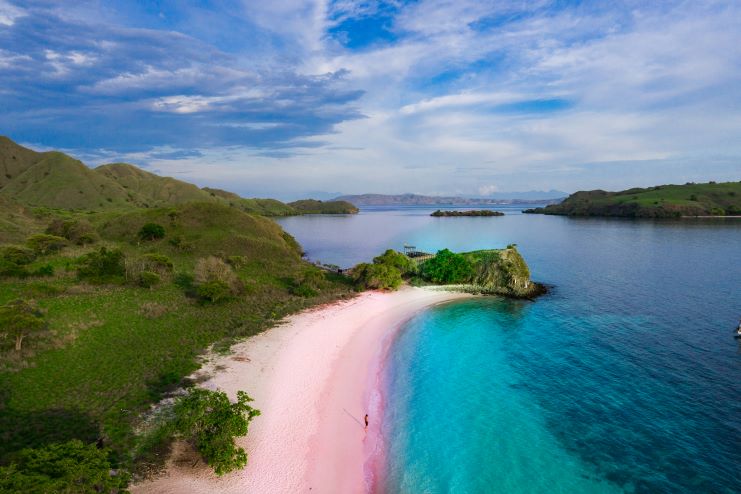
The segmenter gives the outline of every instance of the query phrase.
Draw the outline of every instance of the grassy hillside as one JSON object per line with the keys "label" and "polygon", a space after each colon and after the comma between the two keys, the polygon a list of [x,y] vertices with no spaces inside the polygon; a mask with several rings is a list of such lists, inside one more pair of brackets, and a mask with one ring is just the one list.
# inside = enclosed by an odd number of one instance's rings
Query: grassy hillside
{"label": "grassy hillside", "polygon": [[217,197],[224,200],[229,205],[250,213],[273,217],[280,216],[289,216],[301,214],[292,207],[280,201],[273,199],[251,198],[250,199],[244,198],[234,193],[218,189],[205,187],[201,189],[207,192],[213,197]]}
{"label": "grassy hillside", "polygon": [[117,207],[127,207],[134,204],[134,198],[119,184],[92,170],[79,161],[59,152],[42,153],[39,159],[21,171],[0,189],[0,196],[28,205],[70,209],[103,209]]}
{"label": "grassy hillside", "polygon": [[[101,439],[106,446],[112,447],[121,466],[140,470],[162,455],[165,442],[135,433],[142,424],[142,413],[199,366],[198,357],[211,345],[226,349],[234,339],[260,332],[288,313],[351,294],[352,288],[347,278],[322,272],[301,259],[299,245],[273,221],[222,204],[203,202],[171,207],[98,212],[94,214],[49,212],[43,220],[56,234],[87,225],[95,231],[83,241],[68,240],[60,251],[34,254],[35,259],[0,273],[0,308],[19,298],[39,308],[45,325],[43,331],[27,335],[19,352],[14,349],[12,338],[4,332],[0,337],[0,465],[9,461],[19,449],[78,438],[88,443]],[[215,265],[224,279],[225,296],[211,299],[213,283],[202,274],[208,265]],[[15,249],[0,244],[0,266],[6,269],[18,253],[28,252],[19,238]],[[146,224],[162,226],[164,237],[148,240],[138,234]],[[101,261],[101,246],[108,252],[120,250],[124,258],[113,263]],[[90,270],[115,265],[117,271],[111,276],[89,277]]]}
{"label": "grassy hillside", "polygon": [[636,188],[618,192],[608,192],[599,190],[576,192],[559,204],[525,211],[529,213],[581,216],[607,216],[668,218],[685,216],[724,215],[741,215],[741,182],[711,183],[690,183],[683,185],[665,185],[647,188]]}
{"label": "grassy hillside", "polygon": [[0,244],[6,243],[21,242],[31,233],[35,233],[43,230],[45,224],[28,208],[0,196]]}
{"label": "grassy hillside", "polygon": [[308,199],[288,203],[288,205],[294,208],[301,214],[355,214],[359,212],[359,209],[354,205],[346,201],[323,201]]}
{"label": "grassy hillside", "polygon": [[169,177],[162,177],[125,163],[115,163],[96,167],[94,171],[112,180],[124,188],[138,204],[147,207],[174,205],[198,201],[216,202],[217,200],[207,192],[192,184]]}

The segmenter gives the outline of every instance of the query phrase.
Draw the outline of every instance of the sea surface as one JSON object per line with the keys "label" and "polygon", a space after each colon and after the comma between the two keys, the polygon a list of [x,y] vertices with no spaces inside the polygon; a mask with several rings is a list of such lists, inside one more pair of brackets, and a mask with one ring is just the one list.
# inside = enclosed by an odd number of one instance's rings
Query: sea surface
{"label": "sea surface", "polygon": [[369,260],[387,248],[401,249],[405,243],[430,252],[447,247],[458,251],[502,247],[515,242],[529,265],[534,279],[552,286],[549,294],[533,302],[483,298],[445,304],[418,314],[399,331],[385,363],[385,412],[381,428],[387,447],[381,491],[392,493],[741,493],[741,343],[731,335],[741,316],[741,219],[689,219],[666,221],[578,218],[521,214],[517,208],[502,208],[507,216],[476,218],[431,218],[431,208],[368,208],[353,216],[306,216],[281,219],[280,223],[304,246],[308,258],[345,267]]}

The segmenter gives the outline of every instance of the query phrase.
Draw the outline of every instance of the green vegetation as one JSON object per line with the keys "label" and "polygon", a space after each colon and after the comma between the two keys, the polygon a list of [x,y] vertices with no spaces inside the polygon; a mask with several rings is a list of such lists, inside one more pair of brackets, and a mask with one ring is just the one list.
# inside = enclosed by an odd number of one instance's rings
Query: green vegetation
{"label": "green vegetation", "polygon": [[[338,214],[357,213],[357,207],[343,201],[322,202],[310,200],[298,201],[289,205],[273,199],[243,198],[234,193],[212,188],[203,188],[169,177],[162,177],[125,163],[113,163],[90,169],[79,161],[61,152],[37,152],[23,147],[0,135],[0,241],[18,241],[17,234],[37,228],[38,219],[28,208],[48,208],[55,212],[74,210],[83,211],[104,211],[178,206],[194,202],[205,202],[228,206],[244,212],[266,216],[284,216],[321,213],[326,214]],[[48,232],[76,242],[58,230]]]}
{"label": "green vegetation", "polygon": [[525,213],[534,213],[577,216],[613,216],[643,218],[673,218],[685,216],[708,216],[741,215],[741,182],[732,182],[720,183],[711,182],[702,184],[690,183],[682,185],[664,185],[646,188],[636,188],[618,192],[606,192],[601,190],[576,192],[559,204],[551,205],[541,208],[526,210]]}
{"label": "green vegetation", "polygon": [[65,443],[48,445],[37,449],[25,449],[19,453],[7,467],[0,467],[0,493],[27,494],[51,493],[60,494],[124,494],[129,476],[123,472],[113,471],[108,449],[98,449],[95,445],[86,445],[78,440],[72,440]]}
{"label": "green vegetation", "polygon": [[247,455],[244,449],[235,445],[234,438],[247,435],[249,422],[255,417],[260,415],[260,411],[251,407],[248,403],[252,401],[244,391],[238,391],[236,403],[231,403],[225,393],[196,388],[192,388],[187,395],[178,400],[174,408],[174,426],[179,436],[191,442],[206,461],[219,476],[245,466],[247,462]]}
{"label": "green vegetation", "polygon": [[435,217],[461,217],[465,216],[474,217],[485,217],[504,216],[504,213],[498,211],[490,210],[477,210],[459,211],[457,210],[443,211],[439,209],[429,215]]}
{"label": "green vegetation", "polygon": [[[25,448],[43,449],[77,440],[86,445],[99,441],[111,450],[108,459],[114,470],[142,474],[165,460],[174,429],[155,437],[145,433],[143,413],[172,391],[187,384],[186,378],[200,366],[200,357],[209,348],[227,349],[235,339],[257,334],[294,311],[352,295],[353,287],[350,278],[322,272],[301,259],[301,246],[273,221],[243,211],[219,199],[164,207],[135,207],[103,209],[95,212],[23,207],[14,208],[13,230],[0,221],[0,266],[0,314],[3,331],[0,340],[0,466],[20,471],[19,454]],[[147,235],[143,242],[138,233],[149,223],[161,226],[166,235]],[[228,465],[228,456],[216,456],[210,464]],[[34,235],[30,248],[21,244]],[[53,246],[64,241],[61,251]]]}
{"label": "green vegetation", "polygon": [[435,256],[422,264],[421,269],[421,274],[423,278],[438,284],[460,284],[470,282],[474,273],[471,263],[463,255],[454,253],[447,249],[444,249],[437,252]]}
{"label": "green vegetation", "polygon": [[325,202],[317,200],[307,199],[288,203],[288,206],[292,207],[300,214],[355,214],[359,212],[359,209],[354,205],[346,201],[327,201]]}
{"label": "green vegetation", "polygon": [[374,264],[362,263],[352,268],[352,276],[355,283],[359,290],[375,289],[388,290],[394,290],[401,286],[403,281],[401,273],[397,268],[384,264]]}
{"label": "green vegetation", "polygon": [[140,239],[149,241],[161,239],[165,237],[165,231],[164,227],[156,223],[146,223],[140,228],[138,235]]}

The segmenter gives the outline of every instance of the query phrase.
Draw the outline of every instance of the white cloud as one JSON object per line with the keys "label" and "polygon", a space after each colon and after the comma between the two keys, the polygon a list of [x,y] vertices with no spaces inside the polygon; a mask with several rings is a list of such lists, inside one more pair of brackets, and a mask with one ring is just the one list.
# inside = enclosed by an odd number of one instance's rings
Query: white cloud
{"label": "white cloud", "polygon": [[15,24],[16,19],[17,19],[28,14],[24,10],[14,5],[10,4],[4,0],[0,0],[0,26],[11,26]]}

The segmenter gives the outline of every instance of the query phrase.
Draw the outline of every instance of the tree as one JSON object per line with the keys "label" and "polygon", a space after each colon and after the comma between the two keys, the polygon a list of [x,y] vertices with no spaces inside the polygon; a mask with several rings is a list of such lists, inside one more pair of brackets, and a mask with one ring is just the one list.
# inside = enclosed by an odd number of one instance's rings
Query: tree
{"label": "tree", "polygon": [[396,290],[402,283],[401,272],[395,267],[384,264],[373,264],[361,263],[353,268],[352,272],[352,276],[358,288],[363,289],[385,289]]}
{"label": "tree", "polygon": [[124,494],[129,479],[127,474],[114,471],[108,458],[109,454],[108,449],[98,449],[94,444],[86,445],[77,439],[62,444],[52,444],[36,449],[26,449],[20,452],[15,461],[6,467],[0,467],[0,493],[31,494],[43,493],[66,494]]}
{"label": "tree", "polygon": [[243,468],[247,462],[247,455],[243,448],[237,447],[234,441],[235,437],[241,437],[247,434],[250,420],[260,415],[260,411],[251,407],[248,403],[253,401],[244,391],[237,391],[237,403],[231,403],[224,392],[193,388],[187,395],[179,399],[174,408],[176,431],[193,444],[204,459],[219,476],[236,469]]}
{"label": "tree", "polygon": [[32,250],[39,255],[46,255],[60,250],[67,245],[67,241],[65,238],[54,235],[44,234],[34,234],[26,239],[26,245]]}
{"label": "tree", "polygon": [[422,267],[422,273],[424,277],[435,283],[463,283],[471,280],[474,273],[473,267],[469,261],[462,255],[454,253],[448,249],[439,250],[435,257],[425,262]]}
{"label": "tree", "polygon": [[46,324],[43,318],[43,314],[33,301],[26,301],[21,299],[17,299],[6,304],[0,308],[0,330],[4,337],[10,337],[15,339],[15,351],[21,351],[23,340],[28,336],[42,331],[46,328]]}
{"label": "tree", "polygon": [[378,256],[373,259],[373,264],[382,264],[393,267],[399,270],[402,275],[410,273],[415,270],[415,263],[405,255],[392,249],[387,249],[382,255]]}
{"label": "tree", "polygon": [[199,259],[196,264],[195,271],[195,279],[197,291],[200,297],[214,303],[240,293],[243,288],[243,284],[232,268],[220,258],[209,256],[211,257]]}
{"label": "tree", "polygon": [[122,278],[125,274],[124,255],[122,251],[117,249],[109,249],[102,247],[97,251],[93,251],[78,258],[78,276],[83,279],[98,283],[113,280],[117,278]]}
{"label": "tree", "polygon": [[163,238],[165,235],[165,231],[164,227],[158,224],[154,223],[147,223],[142,226],[138,234],[140,239],[145,240],[155,240]]}

